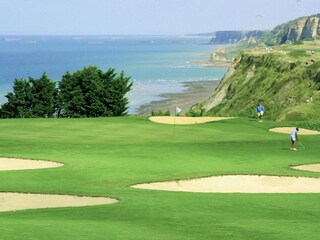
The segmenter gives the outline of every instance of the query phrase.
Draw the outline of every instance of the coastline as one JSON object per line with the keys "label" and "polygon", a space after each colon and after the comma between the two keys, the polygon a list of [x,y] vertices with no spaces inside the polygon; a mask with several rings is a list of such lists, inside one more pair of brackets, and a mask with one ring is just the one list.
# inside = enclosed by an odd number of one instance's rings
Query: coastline
{"label": "coastline", "polygon": [[184,115],[191,107],[198,103],[205,101],[212,93],[219,83],[219,80],[207,80],[205,81],[199,81],[183,82],[182,85],[185,89],[181,92],[173,93],[165,93],[158,96],[165,98],[158,101],[154,101],[143,105],[139,107],[136,111],[136,115],[141,115],[150,116],[152,111],[158,112],[159,110],[165,111],[169,110],[172,116],[175,112],[175,107],[179,107],[181,110],[180,114]]}

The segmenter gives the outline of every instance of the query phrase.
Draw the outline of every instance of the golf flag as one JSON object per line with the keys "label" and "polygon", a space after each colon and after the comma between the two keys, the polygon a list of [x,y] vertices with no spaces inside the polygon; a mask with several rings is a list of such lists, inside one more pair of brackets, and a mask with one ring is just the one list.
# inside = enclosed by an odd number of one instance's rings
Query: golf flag
{"label": "golf flag", "polygon": [[181,109],[177,107],[176,108],[176,115],[180,113],[181,111]]}

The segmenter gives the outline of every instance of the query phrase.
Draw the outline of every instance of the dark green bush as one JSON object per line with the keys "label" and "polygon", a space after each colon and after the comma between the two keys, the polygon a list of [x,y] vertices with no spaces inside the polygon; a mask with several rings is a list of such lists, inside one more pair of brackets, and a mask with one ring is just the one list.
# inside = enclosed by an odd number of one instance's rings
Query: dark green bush
{"label": "dark green bush", "polygon": [[157,111],[152,110],[151,113],[152,116],[170,116],[170,111],[169,110],[165,111],[161,110]]}
{"label": "dark green bush", "polygon": [[193,108],[189,109],[189,110],[186,114],[187,116],[194,117],[198,117],[205,116],[207,115],[206,111],[201,104]]}
{"label": "dark green bush", "polygon": [[293,45],[303,45],[305,43],[303,41],[299,40],[300,41],[296,41],[291,44]]}

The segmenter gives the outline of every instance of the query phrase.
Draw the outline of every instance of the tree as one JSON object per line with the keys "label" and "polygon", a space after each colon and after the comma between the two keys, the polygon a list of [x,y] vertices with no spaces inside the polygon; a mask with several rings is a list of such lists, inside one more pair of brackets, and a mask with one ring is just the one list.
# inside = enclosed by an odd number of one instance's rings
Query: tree
{"label": "tree", "polygon": [[103,102],[106,107],[107,111],[107,116],[121,116],[127,114],[128,105],[129,101],[126,95],[132,88],[132,82],[130,82],[130,77],[125,77],[123,70],[117,77],[114,69],[109,69],[104,75],[104,86],[105,98],[103,98]]}
{"label": "tree", "polygon": [[55,101],[57,92],[55,87],[55,83],[46,76],[45,72],[39,79],[29,78],[28,80],[22,79],[15,79],[13,87],[13,92],[8,93],[6,96],[8,102],[2,105],[0,115],[3,118],[19,118],[42,117],[53,117],[55,110],[56,101]]}
{"label": "tree", "polygon": [[82,90],[79,82],[68,72],[66,72],[66,74],[62,76],[62,80],[60,81],[58,85],[59,89],[57,90],[59,91],[58,98],[58,104],[59,112],[58,116],[65,117],[80,117],[84,115],[85,111],[84,107],[85,103]]}
{"label": "tree", "polygon": [[56,87],[56,83],[49,79],[45,73],[40,77],[42,78],[37,79],[29,78],[29,82],[31,83],[31,97],[32,95],[31,104],[31,109],[32,117],[53,117],[55,111],[57,92]]}
{"label": "tree", "polygon": [[130,78],[125,76],[124,72],[117,74],[114,69],[110,68],[106,73],[94,66],[88,66],[72,74],[67,72],[63,75],[61,80],[58,84],[58,88],[56,88],[56,83],[51,80],[45,73],[38,79],[30,78],[28,80],[20,79],[15,80],[13,88],[13,92],[6,95],[8,102],[2,105],[0,112],[2,118],[48,117],[88,117],[111,116],[119,116],[126,115],[129,102],[126,95],[131,89],[132,85]]}
{"label": "tree", "polygon": [[32,99],[31,94],[31,86],[29,82],[29,81],[22,79],[15,79],[13,88],[13,92],[9,93],[5,96],[8,100],[8,102],[3,105],[1,109],[1,117],[12,118],[20,118],[31,117],[31,103]]}
{"label": "tree", "polygon": [[71,74],[68,72],[62,76],[62,79],[59,84],[59,115],[63,117],[87,117],[110,116],[119,116],[126,115],[128,107],[127,106],[129,101],[125,96],[127,92],[131,90],[132,84],[130,81],[130,77],[125,77],[124,72],[121,72],[118,76],[115,72],[115,70],[110,68],[106,73],[94,66],[90,66]]}

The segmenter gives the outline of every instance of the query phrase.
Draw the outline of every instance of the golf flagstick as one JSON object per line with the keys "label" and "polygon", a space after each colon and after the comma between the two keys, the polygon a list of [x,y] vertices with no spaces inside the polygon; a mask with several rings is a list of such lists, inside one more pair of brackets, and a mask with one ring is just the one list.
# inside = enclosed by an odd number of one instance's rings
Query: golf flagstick
{"label": "golf flagstick", "polygon": [[175,110],[174,119],[174,137],[175,135],[175,122],[176,112]]}
{"label": "golf flagstick", "polygon": [[181,109],[177,107],[175,109],[175,115],[179,114],[181,111]]}
{"label": "golf flagstick", "polygon": [[175,134],[175,122],[177,114],[179,114],[181,111],[181,109],[177,107],[175,107],[174,121],[174,136]]}

